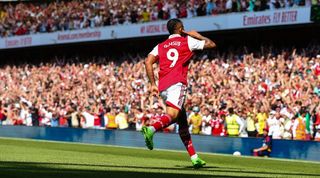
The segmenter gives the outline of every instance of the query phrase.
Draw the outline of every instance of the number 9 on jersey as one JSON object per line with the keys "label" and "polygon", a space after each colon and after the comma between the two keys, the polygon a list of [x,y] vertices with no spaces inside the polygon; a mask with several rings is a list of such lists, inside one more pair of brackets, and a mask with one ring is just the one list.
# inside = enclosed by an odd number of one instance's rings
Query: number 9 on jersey
{"label": "number 9 on jersey", "polygon": [[174,67],[179,57],[179,54],[177,50],[178,49],[172,48],[168,50],[167,55],[168,60],[172,61],[171,66],[170,64],[170,68]]}

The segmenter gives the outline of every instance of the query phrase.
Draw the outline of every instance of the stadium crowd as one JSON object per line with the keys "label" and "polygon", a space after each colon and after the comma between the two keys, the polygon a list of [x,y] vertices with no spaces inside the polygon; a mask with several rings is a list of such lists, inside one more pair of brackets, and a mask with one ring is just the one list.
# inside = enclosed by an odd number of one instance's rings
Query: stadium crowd
{"label": "stadium crowd", "polygon": [[21,2],[5,3],[0,3],[0,37],[6,37],[10,36],[71,30],[122,24],[139,23],[160,20],[166,20],[172,18],[191,18],[196,16],[215,15],[225,13],[249,11],[261,11],[270,9],[289,8],[299,6],[311,6],[311,4],[316,4],[320,2],[316,0],[193,0],[189,1],[183,0],[123,0],[119,1],[113,0],[76,0],[66,1],[60,0],[47,2],[31,2],[25,1]]}
{"label": "stadium crowd", "polygon": [[[194,58],[190,63],[189,83],[185,107],[189,118],[190,130],[193,134],[200,134],[220,136],[227,136],[254,137],[262,135],[263,129],[268,128],[270,134],[276,139],[320,140],[320,56],[319,45],[298,52],[294,51],[273,52],[268,48],[262,48],[263,53],[252,55],[244,48],[245,54],[241,55],[216,53],[213,58],[206,54]],[[105,129],[134,129],[139,131],[143,125],[148,125],[158,119],[160,115],[164,113],[164,105],[162,100],[157,96],[150,97],[149,86],[146,75],[143,58],[138,56],[128,58],[120,62],[101,57],[93,62],[75,62],[79,60],[59,60],[49,63],[34,65],[4,65],[0,69],[0,125],[19,125],[57,127],[73,127]],[[163,132],[175,132],[178,126],[173,124]]]}

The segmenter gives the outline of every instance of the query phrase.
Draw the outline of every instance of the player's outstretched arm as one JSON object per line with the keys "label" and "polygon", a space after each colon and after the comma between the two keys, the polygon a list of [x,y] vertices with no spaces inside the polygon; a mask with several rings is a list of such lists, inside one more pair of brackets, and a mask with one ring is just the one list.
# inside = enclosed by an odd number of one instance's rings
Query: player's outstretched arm
{"label": "player's outstretched arm", "polygon": [[153,95],[157,95],[158,93],[158,91],[155,81],[153,66],[153,65],[157,60],[157,59],[154,55],[150,54],[149,54],[145,61],[145,64],[147,75],[151,84],[151,90],[153,91],[151,91]]}
{"label": "player's outstretched arm", "polygon": [[208,38],[203,36],[196,31],[194,30],[187,32],[186,31],[182,31],[183,33],[199,40],[204,40],[205,42],[204,48],[202,49],[208,49],[216,47],[216,45],[212,40]]}

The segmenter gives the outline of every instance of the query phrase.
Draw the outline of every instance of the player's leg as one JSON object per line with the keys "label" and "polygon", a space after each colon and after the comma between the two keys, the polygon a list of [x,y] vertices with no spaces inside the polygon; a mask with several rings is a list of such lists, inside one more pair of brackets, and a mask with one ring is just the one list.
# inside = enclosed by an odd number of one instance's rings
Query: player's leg
{"label": "player's leg", "polygon": [[258,154],[258,156],[265,157],[270,157],[270,152],[266,150],[262,150],[264,151],[259,151]]}
{"label": "player's leg", "polygon": [[183,104],[184,99],[186,90],[186,88],[182,83],[178,83],[174,85],[173,85],[166,90],[161,92],[161,96],[164,101],[166,104],[166,114],[163,115],[159,120],[148,127],[144,127],[142,128],[142,132],[144,136],[147,148],[151,150],[153,149],[153,137],[154,133],[167,127],[176,121],[177,116],[178,118],[179,112]]}
{"label": "player's leg", "polygon": [[190,156],[192,163],[195,168],[199,168],[204,166],[207,163],[198,157],[200,156],[197,155],[192,142],[191,135],[189,131],[189,127],[188,125],[186,112],[184,108],[183,107],[180,113],[179,112],[179,116],[177,119],[179,126],[179,134],[182,141],[187,150],[187,151]]}
{"label": "player's leg", "polygon": [[160,117],[161,118],[150,126],[149,127],[143,126],[141,131],[143,134],[145,139],[146,145],[148,148],[148,149],[152,150],[153,148],[153,137],[154,133],[167,127],[173,123],[176,122],[176,119],[179,113],[179,110],[171,107],[167,105],[166,110],[166,114]]}
{"label": "player's leg", "polygon": [[153,123],[150,127],[150,129],[154,132],[158,132],[156,131],[162,130],[162,129],[167,127],[173,123],[177,122],[176,121],[176,119],[179,113],[179,110],[170,106],[166,106],[166,113],[161,116],[160,119]]}

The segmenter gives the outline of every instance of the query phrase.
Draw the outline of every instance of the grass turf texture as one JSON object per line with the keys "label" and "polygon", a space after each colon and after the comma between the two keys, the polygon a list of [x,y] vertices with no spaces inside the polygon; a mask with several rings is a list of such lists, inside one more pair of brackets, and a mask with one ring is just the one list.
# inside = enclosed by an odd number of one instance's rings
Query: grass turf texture
{"label": "grass turf texture", "polygon": [[175,178],[179,177],[188,178],[195,177],[199,178],[218,177],[320,177],[320,164],[311,162],[280,160],[265,158],[260,159],[247,157],[239,157],[222,155],[206,154],[203,153],[199,155],[207,162],[207,167],[197,170],[193,169],[187,153],[183,152],[156,150],[150,151],[146,149],[142,149],[95,145],[54,142],[0,138],[0,177],[4,178],[15,177],[23,178],[27,177],[34,178],[42,177],[63,178],[104,178],[116,177],[163,178]]}

